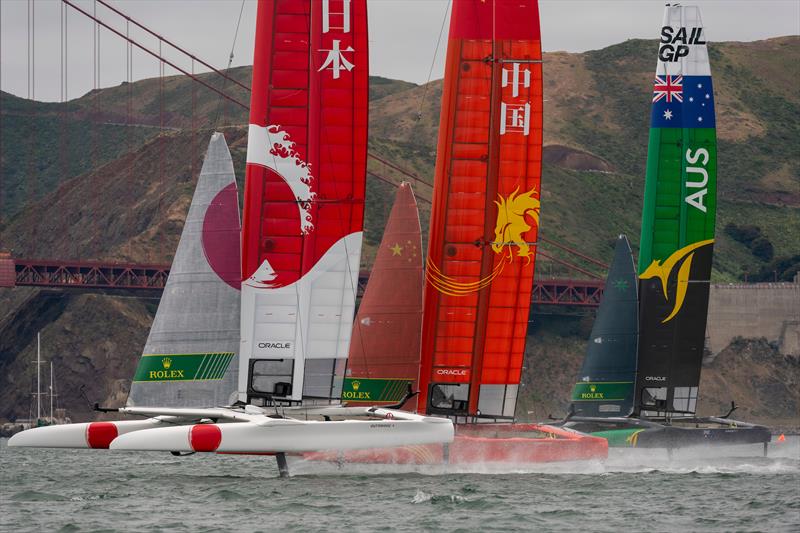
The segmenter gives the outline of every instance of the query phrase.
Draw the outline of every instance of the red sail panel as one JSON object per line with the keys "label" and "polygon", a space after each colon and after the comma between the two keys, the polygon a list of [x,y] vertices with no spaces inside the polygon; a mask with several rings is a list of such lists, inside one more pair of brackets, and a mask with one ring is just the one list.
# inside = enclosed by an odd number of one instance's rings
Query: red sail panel
{"label": "red sail panel", "polygon": [[296,401],[306,397],[339,399],[352,326],[363,223],[368,113],[368,46],[366,0],[259,0],[258,4],[243,217],[242,256],[242,331],[240,393],[259,394],[267,398]]}
{"label": "red sail panel", "polygon": [[[422,313],[423,272],[421,231],[417,204],[410,184],[404,182],[399,187],[353,328],[347,375],[343,389],[343,400],[350,402],[395,403],[401,400],[410,384],[416,390],[419,371]],[[405,404],[404,409],[415,410],[416,398]]]}
{"label": "red sail panel", "polygon": [[[242,273],[246,280],[267,258],[275,271],[279,285],[287,285],[307,273],[329,248],[343,236],[362,229],[365,179],[368,106],[368,61],[366,0],[259,0],[257,21],[250,116],[251,132],[248,147],[243,228]],[[288,159],[287,163],[306,167],[290,176],[282,175],[274,167]],[[276,130],[270,135],[253,135],[252,126]],[[298,202],[308,204],[298,210]],[[276,132],[286,133],[279,139]]]}
{"label": "red sail panel", "polygon": [[461,0],[453,4],[444,81],[424,299],[420,410],[458,416],[513,417],[522,367],[533,278],[539,214],[542,130],[542,78],[538,7],[536,1],[504,0]]}

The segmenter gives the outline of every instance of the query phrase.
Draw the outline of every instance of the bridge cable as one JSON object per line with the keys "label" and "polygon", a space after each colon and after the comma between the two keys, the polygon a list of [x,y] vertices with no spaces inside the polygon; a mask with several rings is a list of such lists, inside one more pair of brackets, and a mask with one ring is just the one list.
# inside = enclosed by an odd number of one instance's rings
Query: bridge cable
{"label": "bridge cable", "polygon": [[[237,40],[245,2],[245,0],[242,1],[238,18],[231,48],[229,55],[227,67],[225,70],[225,74],[221,90],[221,93],[224,93],[228,79],[229,71],[232,65],[232,62],[234,58],[234,52]],[[218,99],[217,114],[214,123],[214,129],[216,130],[222,115],[223,105],[224,105],[221,94]]]}
{"label": "bridge cable", "polygon": [[[66,80],[65,67],[66,13],[66,8],[63,4],[59,4],[60,18],[60,89],[60,107],[59,118],[58,141],[58,165],[62,179],[68,176],[67,154],[66,141],[67,138],[66,131],[67,118],[65,102],[65,78]],[[74,249],[77,245],[77,239],[70,239],[74,255]]]}
{"label": "bridge cable", "polygon": [[423,94],[420,100],[416,116],[417,121],[421,120],[422,116],[422,108],[426,100],[432,74],[440,47],[444,28],[447,20],[447,16],[450,9],[451,1],[448,0],[440,29],[440,31],[435,50],[431,63],[427,80],[425,84]]}
{"label": "bridge cable", "polygon": [[[4,177],[2,164],[0,164],[0,233],[4,228]],[[0,95],[0,132],[2,131],[2,127],[3,121],[2,106],[3,98],[1,93]],[[3,153],[2,134],[0,133],[0,163],[3,161]],[[2,88],[2,65],[0,65],[0,88]],[[2,28],[2,7],[0,4],[0,28]],[[2,57],[2,39],[0,39],[0,57]]]}
{"label": "bridge cable", "polygon": [[[35,202],[37,194],[36,171],[36,167],[34,163],[36,150],[36,137],[35,133],[36,129],[37,107],[34,103],[35,89],[35,6],[32,0],[28,0],[27,5],[27,95],[28,99],[31,104],[31,115],[30,130],[28,146],[28,154],[26,184],[25,191],[28,197],[28,202]],[[37,236],[38,228],[38,224],[33,224],[33,238],[35,242]]]}

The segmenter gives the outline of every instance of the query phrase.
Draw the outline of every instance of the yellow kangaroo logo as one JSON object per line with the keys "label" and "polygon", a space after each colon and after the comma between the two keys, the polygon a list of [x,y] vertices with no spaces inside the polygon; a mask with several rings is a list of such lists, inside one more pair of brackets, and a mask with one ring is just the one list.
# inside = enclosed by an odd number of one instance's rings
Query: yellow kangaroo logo
{"label": "yellow kangaroo logo", "polygon": [[498,194],[499,201],[495,201],[498,211],[495,233],[495,240],[492,244],[492,248],[495,253],[501,253],[504,247],[508,247],[508,261],[514,260],[512,246],[517,246],[517,257],[526,257],[528,265],[533,255],[528,244],[522,235],[533,228],[526,222],[525,217],[530,215],[537,227],[539,223],[540,200],[534,196],[537,192],[535,188],[518,196],[519,187],[505,199]]}
{"label": "yellow kangaroo logo", "polygon": [[677,278],[677,287],[675,297],[675,302],[671,313],[661,323],[666,323],[676,316],[682,307],[687,291],[692,261],[695,250],[702,247],[714,243],[713,239],[709,239],[691,244],[678,250],[673,253],[662,263],[658,260],[654,260],[640,276],[640,279],[650,279],[656,277],[660,279],[664,296],[669,301],[670,299],[667,286],[670,275],[677,264],[684,259],[678,271]]}
{"label": "yellow kangaroo logo", "polygon": [[496,264],[491,272],[485,277],[473,282],[463,282],[445,274],[429,258],[426,263],[426,279],[439,291],[450,296],[462,296],[479,291],[491,284],[496,277],[500,275],[505,264],[513,261],[514,257],[512,246],[517,246],[517,256],[527,258],[527,265],[531,262],[533,255],[529,243],[525,241],[522,234],[532,229],[524,217],[530,216],[537,227],[539,223],[540,200],[536,198],[537,192],[535,188],[522,194],[518,194],[519,186],[505,199],[498,194],[499,201],[495,201],[498,211],[495,233],[495,242],[491,243],[492,250],[498,254],[503,253],[504,248],[508,248],[508,253]]}

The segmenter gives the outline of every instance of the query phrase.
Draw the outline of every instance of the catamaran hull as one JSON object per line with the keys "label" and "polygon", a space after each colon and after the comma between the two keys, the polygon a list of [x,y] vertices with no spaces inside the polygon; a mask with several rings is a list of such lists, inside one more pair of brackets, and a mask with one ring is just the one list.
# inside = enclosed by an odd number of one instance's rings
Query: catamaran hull
{"label": "catamaran hull", "polygon": [[[502,463],[515,464],[604,459],[608,457],[608,443],[605,439],[593,437],[569,430],[545,425],[525,424],[488,424],[475,427],[467,426],[456,426],[459,433],[450,444],[407,446],[383,449],[308,453],[303,456],[306,460],[377,464],[455,464],[464,465],[486,463]],[[545,438],[531,438],[531,434],[548,434]]]}
{"label": "catamaran hull", "polygon": [[8,447],[66,448],[89,449],[108,449],[111,442],[119,436],[136,431],[155,428],[163,423],[156,419],[143,420],[81,423],[47,426],[25,430],[11,437],[8,443]]}
{"label": "catamaran hull", "polygon": [[697,446],[723,446],[749,444],[765,444],[771,442],[771,433],[766,427],[744,428],[689,428],[665,427],[661,429],[648,429],[638,434],[635,446],[641,448],[681,448]]}
{"label": "catamaran hull", "polygon": [[583,417],[579,420],[567,422],[568,426],[608,440],[609,447],[661,448],[672,449],[700,446],[724,446],[754,444],[768,444],[771,440],[771,431],[766,427],[733,420],[712,417],[684,419],[670,425],[633,419],[629,421],[608,421],[610,419]]}
{"label": "catamaran hull", "polygon": [[116,450],[237,453],[245,454],[298,453],[329,449],[346,450],[404,445],[451,442],[453,438],[453,426],[449,422],[435,419],[429,422],[395,420],[391,421],[356,421],[352,420],[321,422],[278,419],[266,424],[248,422],[215,424],[200,424],[155,429],[127,434],[115,439],[109,448]]}

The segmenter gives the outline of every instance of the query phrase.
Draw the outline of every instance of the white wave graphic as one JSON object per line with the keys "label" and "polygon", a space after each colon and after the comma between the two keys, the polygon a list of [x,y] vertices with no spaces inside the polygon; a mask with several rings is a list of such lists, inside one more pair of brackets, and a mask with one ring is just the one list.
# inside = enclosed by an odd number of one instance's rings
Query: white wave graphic
{"label": "white wave graphic", "polygon": [[307,234],[314,229],[314,224],[311,207],[316,197],[312,184],[314,180],[310,165],[301,159],[296,149],[296,143],[291,140],[289,134],[277,125],[263,127],[250,124],[248,135],[247,163],[263,166],[271,169],[280,175],[289,186],[297,202],[300,215],[302,234]]}

